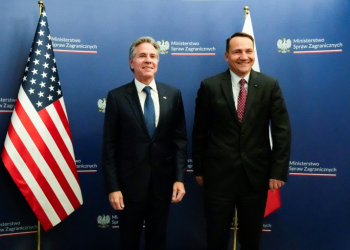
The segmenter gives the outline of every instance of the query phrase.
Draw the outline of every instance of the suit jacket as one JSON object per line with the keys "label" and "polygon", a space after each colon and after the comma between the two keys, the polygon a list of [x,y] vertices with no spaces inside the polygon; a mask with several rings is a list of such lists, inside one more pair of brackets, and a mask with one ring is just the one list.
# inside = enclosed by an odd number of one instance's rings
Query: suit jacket
{"label": "suit jacket", "polygon": [[[251,70],[248,86],[248,94],[242,123],[239,122],[234,102],[230,72],[229,70],[204,80],[201,84],[196,101],[196,109],[193,132],[193,156],[194,172],[196,176],[203,176],[205,189],[218,192],[230,192],[235,186],[237,175],[241,167],[244,167],[250,181],[256,190],[262,192],[267,190],[269,179],[274,179],[286,181],[289,162],[291,138],[291,132],[288,114],[282,93],[277,80],[269,76]],[[271,130],[273,145],[272,151],[269,140],[269,125],[271,125]]]}
{"label": "suit jacket", "polygon": [[153,188],[156,195],[160,198],[171,197],[173,183],[177,181],[184,182],[185,180],[187,159],[187,137],[184,110],[181,94],[179,90],[163,83],[156,82],[159,98],[160,111],[158,125],[152,138],[148,133],[138,95],[134,81],[118,88],[112,90],[108,93],[104,127],[103,148],[102,159],[106,194],[116,191],[122,191],[123,199],[136,201],[142,199],[147,193],[149,188]]}

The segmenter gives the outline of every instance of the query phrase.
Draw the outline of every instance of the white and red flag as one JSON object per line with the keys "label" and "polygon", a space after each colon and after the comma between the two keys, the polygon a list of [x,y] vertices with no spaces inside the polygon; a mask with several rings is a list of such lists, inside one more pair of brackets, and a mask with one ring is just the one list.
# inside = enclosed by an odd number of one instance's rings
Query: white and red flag
{"label": "white and red flag", "polygon": [[[266,207],[265,212],[265,217],[280,207],[281,205],[280,193],[278,189],[275,189],[275,193],[274,193],[270,190],[268,191],[268,195]],[[253,28],[251,19],[250,12],[246,14],[246,17],[242,32],[246,33],[250,35],[255,39],[254,36]],[[255,61],[252,67],[254,71],[260,72],[260,68],[258,58],[256,45],[256,41],[254,45],[255,57]],[[271,132],[270,134],[270,142],[272,148],[272,143]]]}
{"label": "white and red flag", "polygon": [[59,223],[83,203],[75,162],[75,159],[69,125],[54,55],[45,9],[43,8],[30,52],[22,81],[7,133],[2,154],[2,159],[5,166],[31,207],[44,229],[48,230]]}

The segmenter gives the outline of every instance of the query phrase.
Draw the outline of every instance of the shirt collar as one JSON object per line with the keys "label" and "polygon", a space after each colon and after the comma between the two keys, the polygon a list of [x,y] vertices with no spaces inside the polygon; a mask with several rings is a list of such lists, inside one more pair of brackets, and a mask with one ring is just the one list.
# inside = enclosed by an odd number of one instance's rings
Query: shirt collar
{"label": "shirt collar", "polygon": [[[235,74],[235,73],[230,70],[231,80],[231,82],[235,85],[239,85],[239,82],[242,78],[241,78]],[[250,74],[252,72],[249,72],[244,78],[246,81],[247,84],[250,76]]]}
{"label": "shirt collar", "polygon": [[142,83],[135,78],[134,80],[136,87],[138,93],[142,92],[144,87],[146,86],[150,86],[152,90],[155,90],[153,91],[157,92],[157,88],[156,85],[154,78],[152,81],[149,85],[146,85]]}

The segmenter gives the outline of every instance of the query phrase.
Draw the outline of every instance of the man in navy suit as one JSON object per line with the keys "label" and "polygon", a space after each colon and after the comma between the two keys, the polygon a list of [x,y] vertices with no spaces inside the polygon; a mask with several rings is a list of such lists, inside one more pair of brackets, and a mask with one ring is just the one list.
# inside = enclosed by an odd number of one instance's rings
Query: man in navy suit
{"label": "man in navy suit", "polygon": [[[289,162],[291,138],[291,132],[289,118],[283,96],[277,80],[264,74],[257,72],[252,69],[255,60],[254,45],[254,39],[248,34],[239,32],[227,39],[225,58],[229,65],[229,70],[204,80],[201,84],[196,101],[196,108],[193,132],[193,156],[194,172],[197,182],[204,187],[204,205],[207,224],[207,235],[208,249],[217,250],[227,250],[229,239],[229,234],[235,206],[238,212],[238,235],[242,250],[259,250],[259,242],[266,203],[268,189],[273,191],[286,183]],[[273,146],[271,150],[269,138],[269,129],[270,125]]]}
{"label": "man in navy suit", "polygon": [[184,110],[181,94],[179,90],[163,83],[154,80],[157,70],[160,48],[152,37],[141,37],[131,44],[129,55],[130,68],[134,73],[135,77],[132,82],[112,90],[108,93],[104,127],[103,154],[102,159],[106,193],[112,206],[116,210],[119,220],[122,249],[128,250],[139,249],[143,224],[145,220],[145,241],[146,249],[165,249],[166,243],[166,231],[169,208],[171,202],[175,203],[181,201],[185,193],[184,185],[186,173],[187,151],[187,137]]}

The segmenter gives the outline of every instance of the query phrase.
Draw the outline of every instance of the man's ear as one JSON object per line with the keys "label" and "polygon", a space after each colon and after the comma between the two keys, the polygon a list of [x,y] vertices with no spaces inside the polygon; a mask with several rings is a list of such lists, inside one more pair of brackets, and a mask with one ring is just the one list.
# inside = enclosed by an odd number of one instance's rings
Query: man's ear
{"label": "man's ear", "polygon": [[129,58],[129,62],[131,70],[132,69],[134,69],[133,64],[133,59],[131,58]]}
{"label": "man's ear", "polygon": [[225,52],[225,59],[227,63],[228,61],[228,54],[229,53]]}

